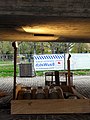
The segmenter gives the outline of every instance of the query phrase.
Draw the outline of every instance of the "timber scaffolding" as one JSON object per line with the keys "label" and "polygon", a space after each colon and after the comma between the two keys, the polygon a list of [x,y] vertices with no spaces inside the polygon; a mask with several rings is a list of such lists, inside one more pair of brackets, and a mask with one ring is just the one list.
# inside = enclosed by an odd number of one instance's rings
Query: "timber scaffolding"
{"label": "timber scaffolding", "polygon": [[[4,1],[0,1],[0,40],[2,41],[31,41],[36,42],[34,41],[39,41],[56,42],[54,41],[63,42],[90,42],[90,0],[69,0],[71,1],[63,0],[43,0],[45,1],[37,0],[26,0],[28,1],[20,0],[15,0],[17,1],[11,0],[2,0]],[[67,113],[90,113],[90,99],[87,99],[81,95],[76,91],[74,86],[71,86],[70,81],[70,66],[68,66],[68,85],[65,85],[65,90],[63,86],[59,86],[59,90],[59,92],[62,88],[63,92],[70,92],[74,94],[75,95],[75,99],[40,99],[20,100],[15,100],[18,99],[17,95],[19,90],[25,88],[19,87],[17,90],[16,81],[16,58],[17,48],[15,42],[14,42],[13,47],[14,45],[14,88],[13,93],[14,91],[13,97],[15,99],[11,101],[11,114],[46,114]],[[58,76],[58,75],[55,76],[56,80],[56,83],[59,85]],[[26,31],[27,25],[31,30],[30,29],[30,33]],[[50,89],[50,85],[49,87],[48,91]],[[26,88],[30,89],[31,92],[31,88]],[[55,73],[58,74],[58,72]]]}

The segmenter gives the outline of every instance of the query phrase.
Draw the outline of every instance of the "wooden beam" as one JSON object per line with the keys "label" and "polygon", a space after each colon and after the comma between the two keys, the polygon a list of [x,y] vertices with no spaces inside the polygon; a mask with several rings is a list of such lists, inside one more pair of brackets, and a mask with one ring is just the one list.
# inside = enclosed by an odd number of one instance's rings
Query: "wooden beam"
{"label": "wooden beam", "polygon": [[71,55],[69,54],[67,62],[68,67],[67,65],[68,69],[67,67],[68,71],[68,85],[71,86],[70,73],[70,59]]}
{"label": "wooden beam", "polygon": [[88,99],[85,97],[77,91],[72,87],[71,87],[73,94],[80,98],[81,99]]}
{"label": "wooden beam", "polygon": [[17,58],[17,49],[18,45],[17,47],[17,42],[13,42],[12,45],[14,49],[14,77],[13,90],[13,99],[15,99],[16,95],[16,70]]}
{"label": "wooden beam", "polygon": [[64,100],[60,99],[55,99],[49,100],[51,99],[46,100],[44,99],[42,100],[12,100],[11,103],[11,114],[57,114],[64,113],[62,114],[71,113],[90,113],[90,99],[62,99]]}
{"label": "wooden beam", "polygon": [[60,85],[59,76],[59,71],[55,71],[55,83],[56,85]]}

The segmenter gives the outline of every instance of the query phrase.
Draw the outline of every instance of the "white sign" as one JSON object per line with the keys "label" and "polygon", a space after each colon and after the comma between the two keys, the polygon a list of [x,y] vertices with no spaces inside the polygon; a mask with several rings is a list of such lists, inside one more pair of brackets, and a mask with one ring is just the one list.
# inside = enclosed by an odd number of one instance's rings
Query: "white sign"
{"label": "white sign", "polygon": [[34,67],[36,71],[47,70],[63,70],[64,68],[64,54],[47,54],[43,55],[34,55]]}
{"label": "white sign", "polygon": [[[65,66],[66,71],[67,69],[67,64],[68,54],[48,54],[44,55],[34,55],[34,67],[36,71],[49,70],[64,70],[64,64]],[[71,53],[70,56],[71,54],[70,63],[70,68],[71,70],[86,69],[90,69],[90,53]]]}
{"label": "white sign", "polygon": [[[73,53],[72,55],[71,53],[70,66],[71,70],[82,69],[90,69],[90,53],[80,53],[76,54],[78,53]],[[66,59],[67,59],[67,58],[66,57]]]}

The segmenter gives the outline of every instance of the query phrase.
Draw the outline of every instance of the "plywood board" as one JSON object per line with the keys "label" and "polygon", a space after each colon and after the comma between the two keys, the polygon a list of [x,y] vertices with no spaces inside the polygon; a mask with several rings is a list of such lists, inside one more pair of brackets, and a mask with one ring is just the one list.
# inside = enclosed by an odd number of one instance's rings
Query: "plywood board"
{"label": "plywood board", "polygon": [[45,99],[43,100],[15,100],[11,101],[11,114],[53,114],[68,113],[90,113],[90,99],[63,99],[65,100],[59,99],[53,99],[49,100],[51,99],[45,100]]}

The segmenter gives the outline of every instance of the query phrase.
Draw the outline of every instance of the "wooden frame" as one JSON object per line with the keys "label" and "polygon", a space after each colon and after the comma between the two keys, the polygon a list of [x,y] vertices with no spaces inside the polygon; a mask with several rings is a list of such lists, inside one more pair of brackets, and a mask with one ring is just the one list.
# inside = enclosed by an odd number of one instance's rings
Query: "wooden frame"
{"label": "wooden frame", "polygon": [[[55,71],[51,71],[49,72],[45,72],[45,85],[52,84],[54,84],[55,80],[54,78],[55,76]],[[62,81],[61,83],[60,78],[59,79],[60,83],[66,85],[68,85],[68,71],[64,71],[66,72],[59,72],[59,78],[60,76],[64,76],[65,77],[65,81],[64,82]],[[73,74],[74,73],[70,72],[70,84],[73,85]],[[47,78],[49,75],[51,78],[48,82]]]}
{"label": "wooden frame", "polygon": [[[60,86],[63,91],[64,92],[68,92],[73,93],[73,95],[78,97],[78,99],[38,99],[22,100],[24,99],[20,100],[13,100],[11,102],[11,114],[60,114],[64,113],[62,114],[69,113],[90,113],[90,99],[88,99],[79,93],[75,90],[75,86],[68,86],[64,85],[66,86]],[[21,87],[21,85],[17,85],[16,90],[17,94],[16,95],[18,94],[19,90],[20,90],[24,87]],[[29,89],[28,87],[27,89]],[[17,95],[16,98],[17,99]]]}
{"label": "wooden frame", "polygon": [[62,114],[71,113],[90,113],[90,99],[67,99],[69,100],[65,99],[57,99],[49,100],[51,99],[46,100],[44,99],[42,100],[12,100],[11,103],[11,114],[60,114],[64,113]]}

